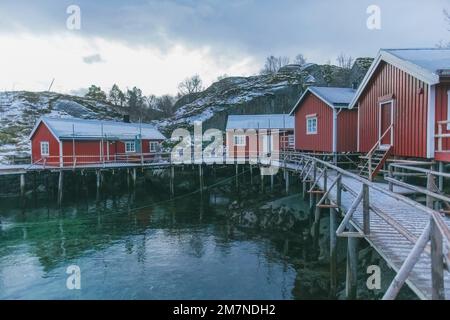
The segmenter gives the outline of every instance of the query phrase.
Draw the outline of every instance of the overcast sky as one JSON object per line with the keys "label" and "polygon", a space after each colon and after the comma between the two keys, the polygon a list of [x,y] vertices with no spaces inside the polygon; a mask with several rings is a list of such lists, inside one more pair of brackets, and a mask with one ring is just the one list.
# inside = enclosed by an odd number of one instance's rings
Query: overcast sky
{"label": "overcast sky", "polygon": [[[79,92],[91,84],[97,84],[107,91],[115,82],[123,88],[135,86],[142,88],[145,94],[176,94],[178,83],[188,76],[198,73],[207,86],[222,74],[247,76],[258,73],[264,63],[265,57],[272,54],[293,57],[299,53],[305,54],[309,62],[324,63],[329,60],[333,63],[340,51],[353,56],[375,56],[379,48],[433,47],[440,41],[450,41],[450,26],[444,20],[443,9],[450,9],[448,0],[252,0],[131,0],[127,1],[109,0],[102,1],[28,0],[0,0],[0,90],[47,90],[51,80],[56,78],[52,90],[67,93]],[[78,5],[81,10],[81,30],[69,30],[65,23],[70,16],[66,11],[69,5]],[[366,11],[370,5],[377,5],[381,10],[381,30],[368,30],[366,23],[369,16]]]}

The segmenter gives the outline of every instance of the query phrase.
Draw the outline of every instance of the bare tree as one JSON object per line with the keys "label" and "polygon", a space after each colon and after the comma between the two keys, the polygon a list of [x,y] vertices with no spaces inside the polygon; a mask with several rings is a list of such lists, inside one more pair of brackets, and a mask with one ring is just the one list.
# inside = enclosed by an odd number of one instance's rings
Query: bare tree
{"label": "bare tree", "polygon": [[289,64],[289,58],[285,56],[276,57],[272,55],[272,56],[267,57],[266,60],[264,67],[261,71],[261,74],[273,74],[277,73],[280,68],[288,64]]}
{"label": "bare tree", "polygon": [[202,81],[199,75],[194,75],[194,76],[187,78],[181,82],[178,86],[179,94],[179,96],[183,96],[189,94],[195,93],[203,91],[203,88]]}
{"label": "bare tree", "polygon": [[353,65],[353,59],[351,56],[347,56],[343,53],[342,53],[338,55],[337,60],[336,58],[339,67],[346,69],[351,69]]}
{"label": "bare tree", "polygon": [[172,116],[175,110],[174,111],[175,102],[173,97],[169,95],[164,95],[162,96],[157,98],[156,101],[156,107],[161,111],[162,111],[165,116]]}
{"label": "bare tree", "polygon": [[302,66],[306,64],[307,60],[304,56],[303,54],[298,54],[295,58],[294,63]]}

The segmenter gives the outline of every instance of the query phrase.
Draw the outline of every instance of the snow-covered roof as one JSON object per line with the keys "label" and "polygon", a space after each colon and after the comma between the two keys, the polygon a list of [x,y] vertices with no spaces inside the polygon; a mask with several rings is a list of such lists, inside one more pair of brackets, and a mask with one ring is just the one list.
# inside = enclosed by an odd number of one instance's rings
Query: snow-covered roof
{"label": "snow-covered roof", "polygon": [[323,101],[325,103],[332,108],[347,108],[352,100],[355,94],[356,90],[351,88],[343,87],[323,87],[309,86],[297,102],[292,110],[291,109],[290,115],[292,115],[302,102],[309,93],[313,94]]}
{"label": "snow-covered roof", "polygon": [[438,48],[414,48],[410,49],[381,49],[368,71],[350,104],[351,109],[355,106],[360,96],[366,87],[381,62],[384,61],[392,65],[422,81],[430,85],[434,85],[440,82],[443,76],[447,77],[450,76],[450,49]]}
{"label": "snow-covered roof", "polygon": [[57,118],[41,117],[36,124],[30,135],[30,140],[41,122],[45,123],[45,124],[56,138],[61,140],[66,139],[91,139],[102,138],[123,140],[130,139],[134,139],[140,134],[142,135],[142,139],[163,140],[166,138],[152,125],[146,124],[132,123],[98,120],[91,120],[72,118]]}
{"label": "snow-covered roof", "polygon": [[229,115],[228,117],[226,129],[290,129],[294,130],[294,117],[284,114],[261,114],[257,115]]}

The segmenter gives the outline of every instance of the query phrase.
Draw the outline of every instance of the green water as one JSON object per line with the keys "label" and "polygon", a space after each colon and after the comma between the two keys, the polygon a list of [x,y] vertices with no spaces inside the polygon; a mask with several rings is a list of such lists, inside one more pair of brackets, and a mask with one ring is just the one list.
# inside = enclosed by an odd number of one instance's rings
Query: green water
{"label": "green water", "polygon": [[[0,299],[282,299],[327,298],[327,293],[319,290],[306,292],[301,286],[312,279],[301,279],[300,271],[309,260],[305,244],[298,241],[299,235],[292,232],[272,231],[244,228],[231,222],[227,216],[229,204],[252,194],[258,203],[281,196],[268,193],[259,194],[260,185],[250,185],[248,176],[241,181],[237,190],[233,178],[227,180],[228,172],[211,178],[206,185],[217,184],[201,194],[197,188],[198,176],[194,171],[191,176],[178,178],[175,199],[170,198],[167,184],[153,180],[141,181],[136,188],[128,188],[125,182],[109,186],[96,196],[94,182],[66,179],[64,183],[76,185],[65,192],[63,206],[59,208],[50,190],[40,193],[37,197],[29,196],[25,202],[16,198],[0,198]],[[66,285],[67,277],[66,270],[69,265],[79,266],[81,273],[81,289],[69,290]],[[325,271],[315,281],[327,280]]]}

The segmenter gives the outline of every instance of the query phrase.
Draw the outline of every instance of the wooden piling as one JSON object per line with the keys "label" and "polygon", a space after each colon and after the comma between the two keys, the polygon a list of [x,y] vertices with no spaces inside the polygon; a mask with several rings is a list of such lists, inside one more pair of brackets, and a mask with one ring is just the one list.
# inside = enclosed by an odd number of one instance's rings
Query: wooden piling
{"label": "wooden piling", "polygon": [[199,176],[200,190],[202,194],[204,188],[203,173],[203,169],[201,164],[198,165],[199,171]]}
{"label": "wooden piling", "polygon": [[[357,252],[357,244],[358,238],[352,237],[348,237],[347,242],[348,240],[347,251],[347,257],[346,280],[346,296],[348,300],[353,300],[357,298],[357,263],[358,259]],[[355,228],[351,225],[349,227],[349,232],[355,232]]]}
{"label": "wooden piling", "polygon": [[432,290],[432,300],[445,300],[444,277],[443,249],[443,238],[433,218],[431,218],[430,232],[431,248],[431,256]]}
{"label": "wooden piling", "polygon": [[133,187],[136,187],[137,176],[137,172],[136,168],[133,168],[132,173]]}
{"label": "wooden piling", "polygon": [[22,198],[24,198],[25,194],[25,174],[21,173],[23,174],[20,174],[20,193]]}
{"label": "wooden piling", "polygon": [[61,170],[59,171],[58,188],[58,205],[61,206],[63,201],[63,184],[64,174],[63,170]]}
{"label": "wooden piling", "polygon": [[270,180],[271,192],[273,192],[274,188],[274,174],[271,174],[270,176]]}
{"label": "wooden piling", "polygon": [[253,185],[253,168],[251,162],[249,166],[250,174],[250,184]]}
{"label": "wooden piling", "polygon": [[285,188],[286,194],[289,194],[289,183],[290,185],[289,177],[289,173],[286,169],[285,172]]}
{"label": "wooden piling", "polygon": [[338,212],[335,208],[331,208],[329,213],[330,217],[329,227],[330,245],[330,297],[333,298],[336,296],[337,288],[337,237],[336,235],[337,223],[336,223]]}
{"label": "wooden piling", "polygon": [[174,166],[172,165],[170,169],[170,191],[172,198],[174,195],[174,177],[175,173],[174,170]]}

